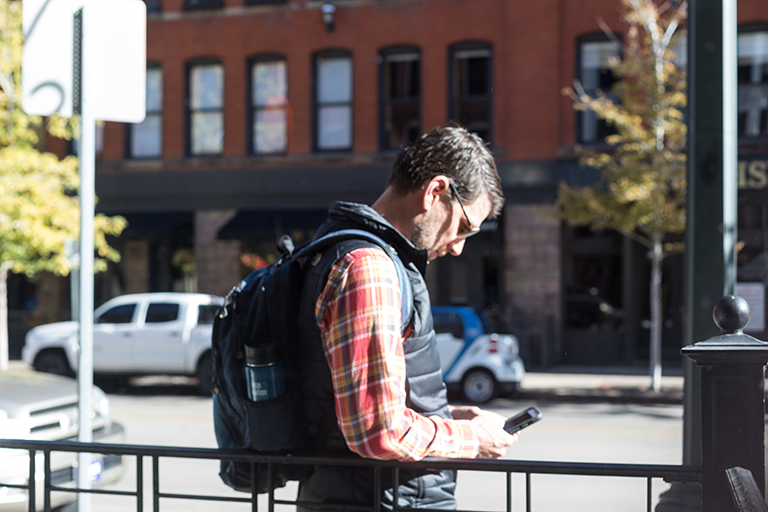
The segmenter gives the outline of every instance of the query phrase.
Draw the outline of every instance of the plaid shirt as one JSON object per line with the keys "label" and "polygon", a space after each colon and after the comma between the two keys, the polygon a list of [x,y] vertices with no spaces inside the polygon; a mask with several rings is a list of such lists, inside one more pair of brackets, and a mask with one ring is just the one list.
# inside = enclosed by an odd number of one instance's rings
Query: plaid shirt
{"label": "plaid shirt", "polygon": [[316,318],[321,331],[325,354],[331,371],[338,423],[350,449],[364,457],[380,459],[419,460],[427,456],[471,458],[477,456],[479,446],[474,425],[466,420],[447,420],[436,416],[426,417],[406,406],[406,368],[401,333],[401,299],[396,268],[390,258],[379,248],[365,248],[352,251],[333,266],[327,283],[316,304]]}

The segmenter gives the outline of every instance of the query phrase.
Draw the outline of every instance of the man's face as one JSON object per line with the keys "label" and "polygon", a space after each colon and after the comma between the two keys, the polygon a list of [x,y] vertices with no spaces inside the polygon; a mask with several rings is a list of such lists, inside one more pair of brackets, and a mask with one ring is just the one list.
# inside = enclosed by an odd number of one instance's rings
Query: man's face
{"label": "man's face", "polygon": [[450,192],[441,195],[441,200],[425,214],[423,220],[414,226],[411,241],[416,247],[429,250],[429,261],[450,253],[455,256],[460,255],[464,247],[465,239],[458,236],[470,228],[467,221],[467,216],[472,226],[479,226],[486,217],[490,214],[492,207],[490,200],[486,195],[481,195],[471,203],[465,203],[466,218],[461,208]]}

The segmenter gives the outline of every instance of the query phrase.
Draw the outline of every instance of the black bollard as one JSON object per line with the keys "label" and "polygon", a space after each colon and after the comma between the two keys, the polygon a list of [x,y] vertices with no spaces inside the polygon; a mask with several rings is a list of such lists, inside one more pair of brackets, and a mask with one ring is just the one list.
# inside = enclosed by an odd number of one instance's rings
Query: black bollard
{"label": "black bollard", "polygon": [[765,443],[764,384],[764,371],[768,358],[768,344],[743,333],[750,316],[749,308],[745,300],[737,296],[729,295],[722,298],[715,307],[712,315],[723,334],[683,348],[682,353],[692,359],[702,368],[701,389],[702,470],[702,512],[736,512],[726,473],[728,468],[741,467],[751,471],[764,497],[765,493],[765,468],[764,455]]}

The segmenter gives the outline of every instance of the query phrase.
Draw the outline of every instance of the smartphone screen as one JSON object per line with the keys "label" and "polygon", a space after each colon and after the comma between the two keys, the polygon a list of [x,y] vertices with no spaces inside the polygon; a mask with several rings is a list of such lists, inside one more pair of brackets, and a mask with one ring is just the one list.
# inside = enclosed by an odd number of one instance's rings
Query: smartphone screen
{"label": "smartphone screen", "polygon": [[538,421],[542,418],[542,413],[535,407],[530,407],[524,411],[508,419],[504,426],[504,430],[511,434],[515,433],[532,424]]}

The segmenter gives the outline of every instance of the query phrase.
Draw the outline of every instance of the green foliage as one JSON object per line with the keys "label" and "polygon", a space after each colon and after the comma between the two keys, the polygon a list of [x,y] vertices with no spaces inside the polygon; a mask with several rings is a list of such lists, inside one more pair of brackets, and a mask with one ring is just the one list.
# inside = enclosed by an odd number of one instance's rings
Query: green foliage
{"label": "green foliage", "polygon": [[[586,94],[578,83],[571,89],[563,90],[564,94],[572,98],[576,109],[594,111],[597,117],[606,121],[616,132],[605,139],[609,147],[606,151],[577,147],[580,165],[599,169],[601,178],[591,186],[576,188],[561,183],[558,200],[562,218],[574,225],[590,226],[594,230],[613,229],[650,247],[667,233],[683,233],[685,226],[686,161],[685,147],[687,129],[683,119],[683,110],[686,105],[686,75],[676,64],[676,57],[672,49],[678,26],[686,14],[686,3],[674,8],[667,4],[659,8],[652,0],[622,0],[626,12],[623,18],[627,25],[622,58],[611,59],[610,68],[619,79],[611,91],[612,97],[599,91],[594,97]],[[680,247],[669,244],[664,249],[675,250]]]}
{"label": "green foliage", "polygon": [[[0,110],[0,266],[31,276],[42,270],[65,275],[71,268],[64,253],[64,241],[77,239],[79,234],[80,217],[78,195],[77,158],[69,157],[60,160],[53,154],[40,151],[46,132],[57,137],[69,139],[76,135],[77,120],[54,117],[46,119],[26,114],[21,108],[22,12],[21,1],[0,0]],[[95,244],[98,255],[95,264],[97,270],[106,270],[106,260],[119,261],[119,255],[107,242],[106,235],[118,236],[126,225],[124,218],[98,215],[95,220]]]}

